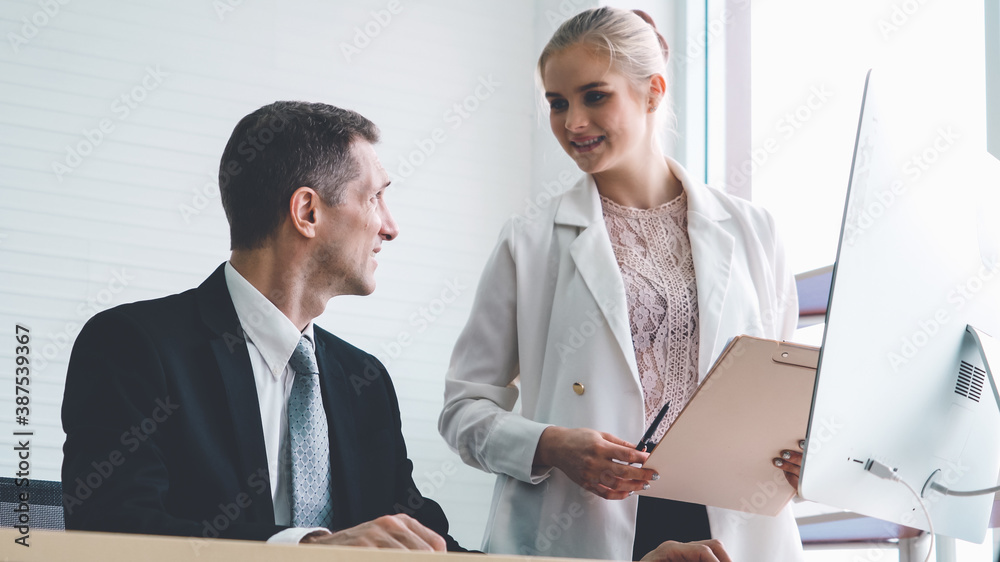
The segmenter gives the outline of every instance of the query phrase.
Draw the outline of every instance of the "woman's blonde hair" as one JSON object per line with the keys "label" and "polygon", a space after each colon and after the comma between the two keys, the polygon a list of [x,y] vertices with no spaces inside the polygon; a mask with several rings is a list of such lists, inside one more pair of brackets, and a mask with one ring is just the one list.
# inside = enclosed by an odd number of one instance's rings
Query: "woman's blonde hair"
{"label": "woman's blonde hair", "polygon": [[[546,62],[552,55],[578,43],[585,43],[594,47],[609,57],[611,67],[628,79],[639,93],[644,94],[648,79],[658,73],[666,79],[669,50],[666,42],[656,29],[652,18],[640,10],[632,11],[609,7],[602,7],[583,11],[564,22],[555,32],[540,54],[537,67],[537,73],[540,84]],[[660,105],[662,109],[657,112],[658,121],[673,121],[672,104],[667,90]]]}

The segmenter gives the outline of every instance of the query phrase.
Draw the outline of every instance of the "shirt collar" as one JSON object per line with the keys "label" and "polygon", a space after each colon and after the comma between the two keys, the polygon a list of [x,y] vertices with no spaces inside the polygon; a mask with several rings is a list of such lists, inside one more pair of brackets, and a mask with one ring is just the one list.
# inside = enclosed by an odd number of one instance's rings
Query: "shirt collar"
{"label": "shirt collar", "polygon": [[315,343],[313,322],[311,320],[302,332],[269,300],[227,262],[225,266],[226,283],[238,317],[247,339],[253,343],[260,353],[273,377],[280,378],[302,335],[306,335],[311,341]]}

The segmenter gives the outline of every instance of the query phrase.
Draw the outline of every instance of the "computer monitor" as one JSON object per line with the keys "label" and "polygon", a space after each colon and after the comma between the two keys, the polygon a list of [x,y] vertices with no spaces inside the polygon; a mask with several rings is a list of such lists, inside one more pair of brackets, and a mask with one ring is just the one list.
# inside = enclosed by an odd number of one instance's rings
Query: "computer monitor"
{"label": "computer monitor", "polygon": [[883,479],[870,472],[874,460],[896,470],[898,477],[923,496],[937,533],[978,543],[983,541],[994,496],[950,497],[923,488],[935,470],[938,483],[957,491],[994,487],[1000,470],[1000,413],[979,347],[967,328],[968,324],[1000,337],[1000,256],[996,234],[1000,216],[984,212],[983,191],[1000,189],[997,177],[982,177],[973,171],[987,150],[954,150],[957,133],[944,124],[930,126],[924,150],[899,157],[899,145],[912,147],[913,139],[894,137],[891,100],[881,99],[878,79],[870,71],[866,80],[845,209],[817,375],[799,491],[806,499],[924,530],[930,529],[918,500],[899,482]]}
{"label": "computer monitor", "polygon": [[987,149],[995,158],[1000,159],[1000,0],[986,0],[984,7],[985,31],[986,93],[987,108],[986,112],[987,122]]}

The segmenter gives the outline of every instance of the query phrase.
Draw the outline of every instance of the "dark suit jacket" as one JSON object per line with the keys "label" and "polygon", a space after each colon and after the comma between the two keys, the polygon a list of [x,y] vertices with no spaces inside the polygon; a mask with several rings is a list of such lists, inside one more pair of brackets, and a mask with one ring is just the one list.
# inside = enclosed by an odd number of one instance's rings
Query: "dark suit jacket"
{"label": "dark suit jacket", "polygon": [[[164,298],[119,306],[94,316],[82,329],[71,355],[62,410],[63,427],[67,435],[62,472],[66,529],[265,540],[285,527],[275,525],[261,420],[253,373],[241,327],[220,266],[199,288]],[[391,513],[406,512],[447,539],[449,550],[463,550],[448,534],[448,523],[439,505],[419,494],[403,440],[397,396],[384,366],[372,356],[316,326],[316,354],[330,430],[333,512],[332,530],[347,528]]]}

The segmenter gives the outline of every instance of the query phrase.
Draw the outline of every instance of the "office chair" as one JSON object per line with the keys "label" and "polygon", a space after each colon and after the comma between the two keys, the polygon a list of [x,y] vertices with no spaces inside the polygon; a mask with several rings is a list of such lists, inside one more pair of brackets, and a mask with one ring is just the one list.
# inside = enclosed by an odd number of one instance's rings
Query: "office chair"
{"label": "office chair", "polygon": [[31,529],[41,529],[64,530],[65,526],[62,499],[62,486],[60,481],[30,480],[27,486],[16,486],[14,478],[0,477],[0,527],[13,527],[20,524],[19,517],[22,512],[15,511],[19,506],[20,502],[19,497],[21,493],[28,493],[28,513],[29,520],[27,524]]}

